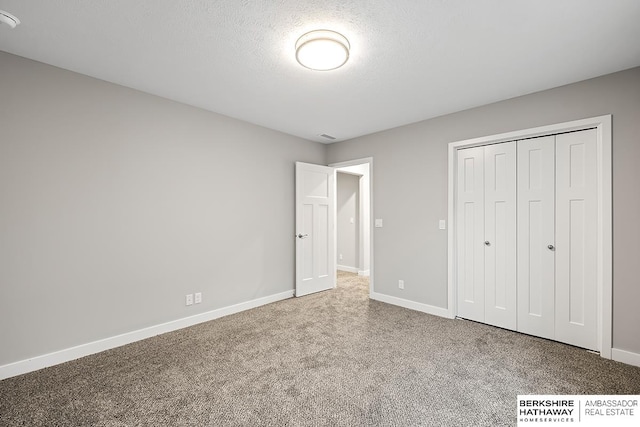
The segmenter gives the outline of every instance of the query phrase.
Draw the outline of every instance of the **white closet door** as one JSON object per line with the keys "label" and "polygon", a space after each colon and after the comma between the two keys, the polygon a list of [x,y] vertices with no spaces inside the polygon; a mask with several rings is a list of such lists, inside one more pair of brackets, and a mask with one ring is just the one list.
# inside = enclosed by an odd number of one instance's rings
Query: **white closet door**
{"label": "white closet door", "polygon": [[518,331],[546,338],[554,339],[554,320],[555,306],[554,273],[555,269],[554,260],[555,232],[554,219],[555,209],[554,205],[555,171],[554,159],[555,153],[555,135],[519,141],[517,147],[517,202],[518,214],[517,237],[517,253]]}
{"label": "white closet door", "polygon": [[457,157],[457,189],[456,200],[457,204],[456,215],[456,255],[457,263],[456,270],[458,291],[458,316],[472,320],[484,321],[484,221],[484,174],[483,170],[484,152],[483,146],[460,150]]}
{"label": "white closet door", "polygon": [[516,330],[516,144],[514,140],[510,142],[486,146],[484,156],[485,185],[484,190],[485,220],[485,322],[489,324],[512,330]]}
{"label": "white closet door", "polygon": [[557,135],[556,140],[556,275],[555,339],[560,341],[585,348],[597,350],[597,298],[596,294],[597,236],[597,157],[596,148],[597,136],[596,129]]}

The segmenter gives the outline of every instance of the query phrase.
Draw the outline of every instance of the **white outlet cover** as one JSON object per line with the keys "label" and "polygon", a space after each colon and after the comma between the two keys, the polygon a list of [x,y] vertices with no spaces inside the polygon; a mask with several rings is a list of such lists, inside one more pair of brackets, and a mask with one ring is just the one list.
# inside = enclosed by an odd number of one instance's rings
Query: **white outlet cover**
{"label": "white outlet cover", "polygon": [[198,304],[202,302],[202,293],[198,292],[199,293],[195,293],[195,304]]}
{"label": "white outlet cover", "polygon": [[378,228],[382,228],[383,226],[383,220],[381,219],[375,219],[375,227]]}
{"label": "white outlet cover", "polygon": [[446,221],[444,220],[439,220],[439,229],[442,230],[446,229]]}
{"label": "white outlet cover", "polygon": [[189,306],[192,305],[193,305],[193,294],[187,294],[185,297],[185,305]]}

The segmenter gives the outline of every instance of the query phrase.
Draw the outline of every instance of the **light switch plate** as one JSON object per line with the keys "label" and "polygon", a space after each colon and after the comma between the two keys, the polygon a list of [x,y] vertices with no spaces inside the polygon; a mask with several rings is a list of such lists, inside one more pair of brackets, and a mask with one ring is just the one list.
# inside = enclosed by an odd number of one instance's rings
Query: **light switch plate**
{"label": "light switch plate", "polygon": [[383,226],[383,220],[381,219],[375,219],[375,227],[378,228],[382,228]]}
{"label": "light switch plate", "polygon": [[439,220],[439,229],[442,230],[446,229],[446,224],[445,220]]}

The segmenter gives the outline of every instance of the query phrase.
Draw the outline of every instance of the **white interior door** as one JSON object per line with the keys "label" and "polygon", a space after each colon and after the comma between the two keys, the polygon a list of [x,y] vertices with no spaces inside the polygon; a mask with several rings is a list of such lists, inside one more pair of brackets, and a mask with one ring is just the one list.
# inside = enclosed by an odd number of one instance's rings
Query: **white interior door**
{"label": "white interior door", "polygon": [[555,288],[555,219],[555,136],[548,136],[517,141],[517,205],[518,213],[517,236],[517,280],[518,304],[517,309],[518,331],[554,340]]}
{"label": "white interior door", "polygon": [[556,141],[556,284],[555,331],[557,340],[588,349],[597,350],[597,243],[597,134],[595,129],[556,135]]}
{"label": "white interior door", "polygon": [[516,330],[516,202],[516,141],[491,145],[484,147],[484,194],[485,216],[485,322],[489,324],[512,330]]}
{"label": "white interior door", "polygon": [[484,322],[485,301],[484,268],[485,259],[484,226],[484,146],[459,150],[457,159],[456,218],[456,256],[457,262],[456,269],[458,302],[457,307],[459,316],[467,319]]}
{"label": "white interior door", "polygon": [[296,296],[301,296],[328,289],[335,287],[336,268],[335,261],[335,172],[334,168],[318,165],[296,162]]}

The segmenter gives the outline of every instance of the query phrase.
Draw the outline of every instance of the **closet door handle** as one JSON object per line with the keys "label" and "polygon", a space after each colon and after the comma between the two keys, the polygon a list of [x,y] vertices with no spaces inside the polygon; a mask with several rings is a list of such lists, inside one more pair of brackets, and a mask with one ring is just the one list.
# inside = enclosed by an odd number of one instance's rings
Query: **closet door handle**
{"label": "closet door handle", "polygon": [[554,245],[548,245],[547,248],[552,251],[556,250],[555,249]]}
{"label": "closet door handle", "polygon": [[486,246],[490,246],[490,242],[489,241],[485,241],[484,243]]}

